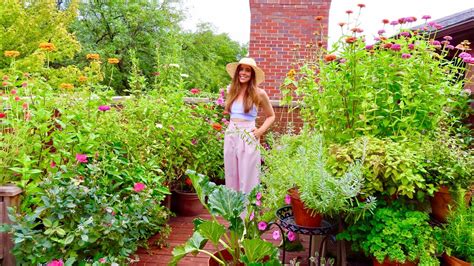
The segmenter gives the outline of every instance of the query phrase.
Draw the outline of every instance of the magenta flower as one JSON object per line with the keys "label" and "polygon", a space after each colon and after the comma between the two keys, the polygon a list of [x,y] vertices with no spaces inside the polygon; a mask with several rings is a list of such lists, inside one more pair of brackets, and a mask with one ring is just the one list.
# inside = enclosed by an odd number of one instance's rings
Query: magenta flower
{"label": "magenta flower", "polygon": [[76,160],[81,163],[87,163],[88,161],[87,159],[87,155],[85,154],[76,154]]}
{"label": "magenta flower", "polygon": [[106,111],[110,110],[110,106],[106,105],[102,105],[98,107],[98,110],[101,111],[105,112]]}
{"label": "magenta flower", "polygon": [[261,192],[258,192],[256,195],[256,199],[259,200],[263,197],[262,196]]}
{"label": "magenta flower", "polygon": [[447,45],[446,48],[450,50],[453,50],[455,47],[452,45]]}
{"label": "magenta flower", "polygon": [[396,51],[400,51],[401,49],[401,48],[400,44],[393,44],[390,48],[391,50]]}
{"label": "magenta flower", "polygon": [[385,30],[383,29],[379,30],[378,29],[378,34],[381,35],[385,33]]}
{"label": "magenta flower", "polygon": [[397,21],[392,21],[391,20],[390,25],[395,26],[399,24],[399,22]]}
{"label": "magenta flower", "polygon": [[55,168],[56,166],[56,164],[53,160],[50,164],[51,169],[52,168]]}
{"label": "magenta flower", "polygon": [[463,62],[470,64],[474,64],[474,57],[467,57],[469,58],[465,58],[464,57]]}
{"label": "magenta flower", "polygon": [[266,229],[267,225],[267,223],[263,221],[260,221],[258,224],[258,228],[260,231],[264,231]]}
{"label": "magenta flower", "polygon": [[401,32],[400,35],[405,37],[409,37],[410,35],[410,33],[408,32]]}
{"label": "magenta flower", "polygon": [[255,205],[260,207],[261,205],[261,201],[259,200],[257,200],[255,204],[257,204]]}
{"label": "magenta flower", "polygon": [[286,194],[288,195],[285,195],[285,204],[289,205],[290,203],[291,205],[291,199],[290,195]]}
{"label": "magenta flower", "polygon": [[252,213],[250,215],[249,220],[252,221],[254,219],[255,215],[254,211],[252,211]]}
{"label": "magenta flower", "polygon": [[411,58],[411,54],[403,53],[402,56],[403,59],[407,59]]}
{"label": "magenta flower", "polygon": [[274,232],[273,230],[272,237],[274,240],[278,240],[280,237],[280,231],[276,230]]}
{"label": "magenta flower", "polygon": [[140,192],[145,189],[146,185],[145,187],[145,184],[138,182],[134,184],[134,191],[136,192]]}
{"label": "magenta flower", "polygon": [[447,35],[448,36],[444,36],[443,38],[444,40],[451,41],[453,38],[452,37]]}
{"label": "magenta flower", "polygon": [[417,20],[416,17],[408,17],[404,19],[406,20],[404,21],[409,22],[415,22]]}
{"label": "magenta flower", "polygon": [[193,88],[189,91],[193,94],[197,94],[200,93],[200,90],[197,88]]}
{"label": "magenta flower", "polygon": [[462,58],[462,59],[466,58],[470,58],[471,56],[469,53],[463,52],[459,54],[458,57]]}
{"label": "magenta flower", "polygon": [[415,47],[415,45],[413,44],[409,44],[408,47],[409,50],[413,50]]}
{"label": "magenta flower", "polygon": [[53,260],[46,265],[48,266],[64,266],[64,264],[62,260],[63,259],[58,259],[60,260]]}
{"label": "magenta flower", "polygon": [[431,19],[431,16],[429,15],[426,15],[422,16],[422,19],[429,20],[427,19]]}
{"label": "magenta flower", "polygon": [[100,263],[106,263],[106,258],[101,258],[97,261]]}
{"label": "magenta flower", "polygon": [[292,241],[296,240],[296,234],[294,232],[290,231],[289,231],[287,235],[288,239],[288,240],[292,242]]}
{"label": "magenta flower", "polygon": [[192,139],[191,141],[192,145],[196,145],[198,141],[196,139]]}

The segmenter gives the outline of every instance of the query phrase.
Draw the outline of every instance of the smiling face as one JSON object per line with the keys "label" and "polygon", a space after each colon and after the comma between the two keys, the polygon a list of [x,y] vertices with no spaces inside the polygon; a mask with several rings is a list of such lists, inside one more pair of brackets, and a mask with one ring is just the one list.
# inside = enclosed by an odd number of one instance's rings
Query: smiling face
{"label": "smiling face", "polygon": [[242,64],[243,65],[239,65],[238,76],[240,84],[241,83],[248,83],[251,79],[253,75],[253,71],[252,67],[248,65]]}

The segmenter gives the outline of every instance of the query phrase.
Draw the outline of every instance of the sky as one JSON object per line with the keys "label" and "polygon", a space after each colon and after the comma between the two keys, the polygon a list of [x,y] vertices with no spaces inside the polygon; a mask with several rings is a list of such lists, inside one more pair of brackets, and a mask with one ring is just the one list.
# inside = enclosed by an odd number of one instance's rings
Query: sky
{"label": "sky", "polygon": [[[357,4],[362,3],[366,5],[360,17],[360,28],[364,29],[364,33],[368,36],[376,35],[377,31],[382,27],[382,19],[386,18],[390,20],[395,20],[402,17],[415,16],[419,20],[413,24],[414,26],[420,24],[422,15],[429,15],[434,19],[441,18],[470,8],[474,8],[474,0],[451,0],[449,1],[439,0],[332,0],[329,18],[329,43],[331,44],[340,37],[341,31],[338,22],[347,22],[347,17],[346,10],[353,10],[356,14],[358,10]],[[242,44],[248,43],[250,36],[250,13],[249,0],[182,0],[186,13],[187,19],[181,24],[185,29],[193,31],[198,23],[203,22],[208,22],[212,24],[217,33],[228,33],[230,38]]]}

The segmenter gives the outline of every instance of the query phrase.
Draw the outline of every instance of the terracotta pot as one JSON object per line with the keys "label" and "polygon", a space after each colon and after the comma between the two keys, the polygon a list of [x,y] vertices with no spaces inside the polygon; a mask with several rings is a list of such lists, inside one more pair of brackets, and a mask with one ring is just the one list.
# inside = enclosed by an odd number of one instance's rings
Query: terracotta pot
{"label": "terracotta pot", "polygon": [[322,215],[317,213],[313,214],[311,210],[306,208],[300,198],[299,193],[297,189],[291,189],[288,191],[291,198],[291,205],[296,225],[307,227],[320,227],[322,220]]}
{"label": "terracotta pot", "polygon": [[390,261],[390,259],[389,258],[385,258],[385,260],[381,263],[380,264],[376,258],[373,258],[373,266],[414,266],[418,265],[418,262],[415,262],[407,261],[403,263]]}
{"label": "terracotta pot", "polygon": [[[227,250],[223,249],[225,250],[220,250],[220,255],[219,252],[215,252],[213,255],[217,257],[222,259],[221,256],[222,256],[226,265],[235,265],[231,263],[233,259],[232,255]],[[208,265],[211,266],[220,266],[220,264],[215,260],[211,257],[209,259]],[[244,264],[239,262],[236,266],[244,266]]]}
{"label": "terracotta pot", "polygon": [[450,256],[445,253],[443,253],[442,257],[447,266],[472,266],[472,264],[468,262],[466,262],[453,256]]}
{"label": "terracotta pot", "polygon": [[[435,219],[441,222],[445,222],[450,210],[448,206],[452,205],[453,201],[452,197],[447,186],[441,186],[439,190],[436,192],[434,194],[430,199],[432,214]],[[470,191],[468,191],[465,196],[466,203],[470,203],[469,202],[471,198],[471,194]]]}
{"label": "terracotta pot", "polygon": [[179,191],[172,191],[172,202],[171,210],[180,216],[196,216],[203,213],[205,209],[201,203],[196,193],[191,193]]}

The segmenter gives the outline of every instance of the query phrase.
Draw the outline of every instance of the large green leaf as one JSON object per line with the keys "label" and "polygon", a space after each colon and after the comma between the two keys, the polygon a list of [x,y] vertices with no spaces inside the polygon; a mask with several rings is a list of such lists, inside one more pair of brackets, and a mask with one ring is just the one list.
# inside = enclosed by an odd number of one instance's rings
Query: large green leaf
{"label": "large green leaf", "polygon": [[224,226],[215,221],[204,221],[198,226],[198,230],[204,237],[209,239],[214,245],[218,244],[220,238],[224,235],[226,231]]}
{"label": "large green leaf", "polygon": [[171,260],[169,265],[177,265],[178,262],[188,254],[191,253],[194,255],[198,253],[206,244],[208,240],[208,239],[203,237],[199,232],[194,232],[194,233],[190,239],[188,239],[186,243],[182,245],[178,246],[175,247],[172,252],[173,256],[172,260]]}
{"label": "large green leaf", "polygon": [[191,180],[199,199],[200,199],[201,203],[206,206],[206,197],[210,194],[211,194],[215,187],[216,187],[215,183],[211,182],[210,182],[208,177],[204,175],[196,173],[196,171],[191,170],[187,170],[186,173],[189,177]]}
{"label": "large green leaf", "polygon": [[223,217],[229,221],[235,220],[236,217],[240,217],[240,214],[244,211],[245,205],[244,207],[245,198],[244,194],[231,189],[224,186],[219,186],[209,195],[208,204],[212,215],[219,215]]}
{"label": "large green leaf", "polygon": [[271,243],[258,238],[254,239],[245,239],[242,243],[244,250],[244,254],[242,258],[247,265],[253,262],[258,262],[267,256],[269,259],[274,258],[277,254],[277,248]]}

